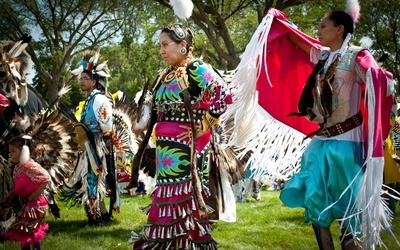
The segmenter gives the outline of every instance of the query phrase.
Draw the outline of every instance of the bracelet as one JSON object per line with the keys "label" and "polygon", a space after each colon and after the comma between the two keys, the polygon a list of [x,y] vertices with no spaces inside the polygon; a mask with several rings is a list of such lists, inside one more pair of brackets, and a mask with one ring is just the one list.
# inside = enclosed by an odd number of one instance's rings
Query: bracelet
{"label": "bracelet", "polygon": [[204,132],[205,132],[212,127],[216,125],[219,121],[219,119],[214,117],[207,111],[205,115],[200,123],[200,130]]}

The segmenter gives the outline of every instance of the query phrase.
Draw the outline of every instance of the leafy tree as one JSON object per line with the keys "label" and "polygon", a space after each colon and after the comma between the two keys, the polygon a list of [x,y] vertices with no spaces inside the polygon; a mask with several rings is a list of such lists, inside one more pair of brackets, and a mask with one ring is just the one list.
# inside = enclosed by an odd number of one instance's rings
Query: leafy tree
{"label": "leafy tree", "polygon": [[24,33],[33,33],[33,40],[27,49],[31,57],[37,71],[40,76],[36,80],[44,81],[36,84],[46,89],[46,98],[50,103],[56,99],[58,90],[61,85],[73,81],[68,72],[72,58],[75,54],[79,54],[82,50],[91,49],[100,46],[112,39],[122,26],[120,18],[115,14],[115,10],[118,5],[119,1],[106,1],[100,0],[95,3],[89,1],[75,0],[46,1],[42,0],[33,1],[27,0],[5,0],[0,2],[0,36],[4,39],[8,39],[15,40]]}
{"label": "leafy tree", "polygon": [[[397,83],[399,83],[400,77],[400,25],[400,13],[398,10],[400,7],[400,2],[395,0],[381,1],[365,0],[360,2],[360,19],[356,26],[355,33],[351,42],[357,45],[361,45],[361,40],[366,37],[370,38],[372,43],[369,48],[376,59],[385,54],[390,55],[383,65],[388,71],[392,72]],[[289,19],[295,23],[304,32],[315,37],[318,26],[320,21],[326,13],[335,10],[345,10],[345,2],[336,0],[327,2],[328,1],[315,0],[306,2],[306,4],[286,9],[285,11]],[[400,90],[399,85],[396,85],[398,93]]]}
{"label": "leafy tree", "polygon": [[[384,62],[383,67],[392,72],[397,83],[400,83],[400,11],[399,13],[400,6],[400,2],[396,0],[379,1],[369,0],[363,0],[361,3],[361,10],[360,23],[356,29],[358,37],[365,36],[371,38],[373,42],[370,48],[377,58],[384,54],[388,54],[388,59]],[[397,92],[400,93],[399,85],[397,84]]]}
{"label": "leafy tree", "polygon": [[[253,33],[268,9],[273,6],[281,10],[286,8],[304,3],[306,1],[294,0],[278,0],[274,1],[244,0],[234,0],[230,1],[220,0],[216,1],[212,0],[192,0],[195,7],[191,19],[196,25],[205,35],[212,46],[215,52],[208,52],[209,57],[215,60],[217,65],[221,68],[234,69],[240,63],[240,55],[244,50]],[[171,8],[168,0],[154,0],[166,7]]]}

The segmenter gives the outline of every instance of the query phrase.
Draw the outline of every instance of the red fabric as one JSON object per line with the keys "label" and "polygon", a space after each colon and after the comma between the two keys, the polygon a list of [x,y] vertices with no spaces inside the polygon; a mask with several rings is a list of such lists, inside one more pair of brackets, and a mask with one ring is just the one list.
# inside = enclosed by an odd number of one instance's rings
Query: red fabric
{"label": "red fabric", "polygon": [[119,167],[121,168],[117,168],[117,181],[120,182],[129,182],[131,177],[130,173],[128,173],[124,167]]}
{"label": "red fabric", "polygon": [[[393,79],[392,74],[379,67],[370,52],[363,50],[357,54],[356,61],[359,64],[366,70],[371,69],[371,73],[374,90],[374,101],[375,107],[371,107],[372,104],[362,105],[361,110],[363,114],[366,131],[368,131],[368,108],[374,108],[374,131],[373,144],[368,146],[373,148],[372,153],[372,157],[383,157],[384,153],[383,142],[387,137],[391,128],[390,121],[391,113],[393,102],[393,95],[387,95],[388,93],[387,78]],[[366,138],[368,138],[368,134],[366,134]],[[367,93],[368,96],[368,89],[366,89]]]}
{"label": "red fabric", "polygon": [[[259,92],[259,103],[271,116],[289,126],[305,134],[307,134],[318,129],[318,124],[310,122],[302,117],[291,116],[287,117],[288,113],[298,112],[297,104],[303,89],[304,85],[314,66],[310,61],[310,56],[292,42],[286,34],[289,32],[311,47],[320,48],[319,41],[301,32],[289,24],[283,13],[275,9],[271,9],[268,14],[272,14],[275,16],[268,37],[268,42],[266,57],[265,61],[268,65],[261,65],[259,78],[257,84],[257,89]],[[269,82],[266,73],[266,66],[268,70]]]}
{"label": "red fabric", "polygon": [[[159,122],[156,127],[155,134],[157,136],[166,136],[168,137],[177,139],[177,136],[182,133],[187,131],[188,130],[179,127],[179,125],[184,125],[189,126],[189,124],[187,123],[171,122]],[[209,130],[196,139],[196,150],[199,154],[209,142],[211,137],[210,131]],[[190,138],[187,138],[183,140],[188,143],[189,139]]]}
{"label": "red fabric", "polygon": [[0,96],[0,113],[2,113],[10,104],[9,100],[4,96],[1,93]]}
{"label": "red fabric", "polygon": [[[290,33],[310,46],[318,49],[322,46],[319,41],[303,33],[292,26],[286,17],[282,12],[271,8],[268,14],[275,16],[274,17],[268,36],[267,45],[267,51],[263,53],[264,58],[262,65],[258,65],[260,73],[257,83],[257,88],[259,95],[259,103],[271,116],[289,126],[305,134],[307,134],[318,129],[318,124],[309,121],[301,117],[292,116],[287,118],[288,113],[298,112],[297,104],[305,84],[314,66],[310,61],[310,56],[290,40],[286,33]],[[365,70],[371,69],[372,76],[373,80],[375,104],[374,110],[375,122],[374,120],[373,157],[383,157],[383,151],[382,143],[389,133],[390,127],[390,122],[389,122],[391,107],[393,103],[393,95],[387,95],[387,77],[392,79],[391,74],[380,68],[370,53],[364,50],[358,53],[356,60]],[[368,116],[367,110],[373,106],[367,103],[367,106],[361,106],[367,132],[368,130]]]}

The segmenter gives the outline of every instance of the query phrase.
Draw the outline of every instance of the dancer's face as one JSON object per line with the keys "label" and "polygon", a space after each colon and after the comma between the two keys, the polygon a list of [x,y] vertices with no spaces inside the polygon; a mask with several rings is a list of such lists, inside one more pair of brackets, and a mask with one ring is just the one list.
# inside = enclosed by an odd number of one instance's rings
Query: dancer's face
{"label": "dancer's face", "polygon": [[87,92],[89,95],[93,89],[96,83],[96,81],[92,79],[91,78],[88,73],[83,72],[80,77],[79,82],[80,82],[80,86],[81,90]]}
{"label": "dancer's face", "polygon": [[169,65],[176,65],[185,60],[186,56],[180,53],[180,49],[186,45],[184,40],[183,42],[177,43],[170,38],[168,34],[164,32],[160,34],[159,40],[160,50],[160,54],[165,62]]}
{"label": "dancer's face", "polygon": [[12,144],[10,144],[9,147],[9,155],[13,163],[19,163],[21,152],[21,150],[16,146]]}
{"label": "dancer's face", "polygon": [[319,40],[323,46],[329,47],[333,50],[335,50],[341,47],[343,40],[344,25],[335,26],[335,23],[331,20],[330,20],[329,16],[325,16],[320,23],[317,34]]}

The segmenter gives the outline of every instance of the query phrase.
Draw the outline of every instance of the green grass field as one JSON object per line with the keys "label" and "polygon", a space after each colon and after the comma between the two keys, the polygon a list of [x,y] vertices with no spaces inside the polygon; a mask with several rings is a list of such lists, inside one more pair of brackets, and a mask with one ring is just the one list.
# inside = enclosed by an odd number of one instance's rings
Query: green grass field
{"label": "green grass field", "polygon": [[[290,249],[303,250],[318,250],[311,225],[303,223],[303,209],[291,209],[284,206],[280,201],[278,191],[268,191],[263,187],[261,201],[255,201],[250,195],[246,203],[237,203],[237,222],[231,223],[220,221],[213,225],[213,236],[219,244],[219,249],[230,250],[242,249],[249,250],[257,249],[276,250]],[[148,196],[144,197],[122,195],[123,204],[120,213],[114,215],[114,221],[104,226],[85,228],[86,222],[86,216],[82,207],[67,208],[63,203],[59,203],[61,210],[61,219],[56,219],[50,214],[46,219],[50,227],[46,237],[42,242],[42,250],[108,250],[121,249],[125,250],[132,249],[132,245],[128,241],[131,230],[139,232],[146,221],[146,216],[138,207],[149,204],[151,200]],[[388,249],[400,249],[392,237],[387,234],[381,234]],[[19,243],[5,242],[0,244],[0,249],[20,250]],[[332,231],[336,248],[340,250],[339,241],[338,225],[336,222],[332,227]],[[397,204],[398,213],[394,217],[393,225],[396,235],[400,230],[400,209]]]}

